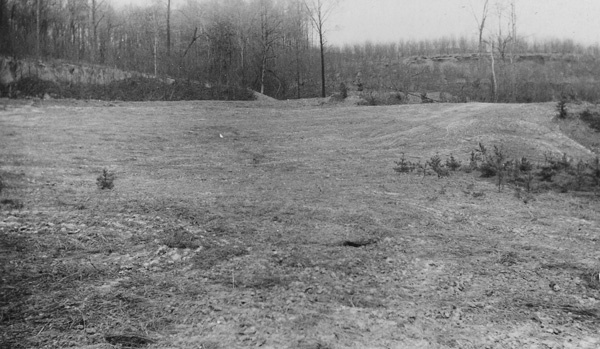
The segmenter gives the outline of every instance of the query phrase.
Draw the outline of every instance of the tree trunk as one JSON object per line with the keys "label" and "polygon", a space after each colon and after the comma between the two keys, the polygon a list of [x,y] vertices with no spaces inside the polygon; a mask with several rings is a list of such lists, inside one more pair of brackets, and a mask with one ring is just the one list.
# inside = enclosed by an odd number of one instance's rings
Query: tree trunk
{"label": "tree trunk", "polygon": [[166,31],[167,31],[166,35],[167,35],[166,39],[167,53],[166,51],[167,56],[170,56],[171,41],[170,24],[170,14],[171,0],[168,0],[167,3],[167,16],[166,27],[167,25]]}
{"label": "tree trunk", "polygon": [[6,0],[0,0],[0,44],[1,48],[0,49],[0,53],[8,54],[11,50],[12,46],[10,40],[11,37],[10,32],[10,28],[8,24],[8,11],[7,4]]}
{"label": "tree trunk", "polygon": [[296,73],[297,93],[297,97],[299,100],[301,96],[300,87],[300,61],[299,42],[299,38],[296,38],[296,44],[295,42],[296,50],[296,58]]}
{"label": "tree trunk", "polygon": [[97,38],[96,15],[96,0],[92,0],[91,3],[91,28],[90,26],[92,36],[90,44],[91,48],[90,50],[91,62],[95,64],[96,58],[97,42]]}
{"label": "tree trunk", "polygon": [[40,45],[40,24],[41,0],[36,0],[36,58],[39,60],[41,58]]}
{"label": "tree trunk", "polygon": [[154,43],[153,48],[154,72],[154,76],[157,77],[158,75],[158,64],[157,60],[158,52],[158,21],[156,17],[156,13],[153,14],[154,26]]}
{"label": "tree trunk", "polygon": [[325,66],[324,46],[323,33],[320,29],[318,35],[319,33],[320,52],[321,74],[321,97],[326,97]]}
{"label": "tree trunk", "polygon": [[261,76],[260,85],[261,85],[260,89],[260,93],[263,94],[264,94],[264,82],[266,70],[267,56],[265,51],[263,54],[261,65]]}
{"label": "tree trunk", "polygon": [[490,53],[491,63],[492,84],[492,94],[493,102],[497,104],[498,98],[498,89],[496,76],[495,71],[494,49],[494,44],[492,40]]}

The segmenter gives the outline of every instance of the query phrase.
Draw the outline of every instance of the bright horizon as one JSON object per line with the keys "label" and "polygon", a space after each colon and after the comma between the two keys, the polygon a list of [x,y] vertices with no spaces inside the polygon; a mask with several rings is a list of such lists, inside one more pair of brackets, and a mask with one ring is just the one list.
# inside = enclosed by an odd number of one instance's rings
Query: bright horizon
{"label": "bright horizon", "polygon": [[[473,40],[477,35],[477,24],[473,16],[472,7],[480,17],[484,0],[342,0],[328,20],[326,37],[328,44],[339,46],[347,44],[363,43],[369,41],[375,43],[389,43],[412,40],[437,39],[447,37],[466,37]],[[600,44],[600,0],[516,0],[517,22],[517,31],[520,37],[531,41],[551,39],[571,39],[576,42],[587,45]],[[486,28],[496,30],[498,22],[493,0],[490,0],[490,8]],[[115,6],[132,4],[141,6],[152,2],[141,0],[109,0]],[[186,0],[172,0],[173,9]]]}

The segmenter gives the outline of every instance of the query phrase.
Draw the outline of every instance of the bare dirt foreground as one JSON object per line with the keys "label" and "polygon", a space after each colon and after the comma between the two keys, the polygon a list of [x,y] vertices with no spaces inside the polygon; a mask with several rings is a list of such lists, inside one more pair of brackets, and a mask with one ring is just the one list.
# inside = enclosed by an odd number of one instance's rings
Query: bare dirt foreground
{"label": "bare dirt foreground", "polygon": [[[499,104],[442,104],[383,107],[332,106],[317,100],[297,102],[201,102],[167,103],[43,102],[10,104],[0,111],[0,173],[5,187],[0,194],[0,348],[99,348],[128,347],[167,348],[600,348],[600,200],[592,193],[537,192],[524,199],[508,186],[500,193],[493,182],[480,179],[477,173],[454,172],[449,178],[394,173],[393,167],[403,151],[412,161],[451,153],[464,162],[479,142],[502,145],[512,156],[523,155],[540,161],[545,153],[564,153],[579,159],[594,156],[588,149],[564,135],[553,120],[554,104],[505,105]],[[116,174],[113,190],[99,190],[95,181],[104,168]]]}

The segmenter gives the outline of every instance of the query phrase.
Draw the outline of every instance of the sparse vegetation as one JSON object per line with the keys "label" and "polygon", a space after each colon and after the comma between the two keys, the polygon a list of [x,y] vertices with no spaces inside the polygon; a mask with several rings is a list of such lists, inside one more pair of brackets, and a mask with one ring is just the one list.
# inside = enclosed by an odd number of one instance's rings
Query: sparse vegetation
{"label": "sparse vegetation", "polygon": [[[395,162],[394,172],[403,173],[410,173],[415,171],[425,177],[427,173],[426,168],[430,168],[437,174],[438,178],[450,176],[450,171],[455,171],[460,168],[467,174],[477,170],[482,178],[495,178],[499,192],[508,183],[515,185],[517,197],[521,198],[520,187],[524,188],[527,193],[532,192],[535,179],[537,178],[539,183],[547,183],[539,186],[538,190],[544,188],[553,189],[563,192],[567,191],[571,188],[577,190],[597,191],[600,183],[600,160],[596,158],[585,161],[580,159],[574,167],[572,160],[564,153],[559,159],[546,154],[544,162],[536,165],[525,157],[510,159],[501,146],[494,145],[492,154],[484,144],[479,143],[477,148],[471,151],[468,166],[461,167],[460,162],[451,154],[445,161],[446,166],[442,165],[443,161],[439,154],[434,155],[423,165],[419,162],[411,162],[407,160],[403,152],[399,161]],[[555,183],[554,179],[560,176],[561,180]],[[525,198],[529,198],[529,194],[523,194]]]}
{"label": "sparse vegetation", "polygon": [[[222,262],[224,262],[232,258],[242,256],[248,253],[245,249],[238,246],[224,245],[226,246],[212,245],[206,247],[202,252],[202,253],[193,258],[192,262],[194,267],[202,269],[209,269],[214,266]],[[229,281],[226,277],[225,282]]]}
{"label": "sparse vegetation", "polygon": [[172,227],[174,228],[169,228],[164,231],[163,240],[163,244],[169,248],[188,249],[195,249],[200,247],[199,240],[196,236],[188,231],[182,227]]}
{"label": "sparse vegetation", "polygon": [[361,102],[358,103],[361,105],[365,105],[372,106],[383,105],[385,100],[381,98],[381,94],[379,92],[371,90],[362,90],[359,95]]}
{"label": "sparse vegetation", "polygon": [[253,92],[245,88],[219,85],[207,87],[201,84],[188,81],[176,81],[170,84],[157,79],[138,77],[119,81],[115,81],[105,85],[79,84],[46,81],[36,78],[29,77],[20,80],[13,85],[13,98],[36,97],[41,98],[46,94],[53,98],[90,99],[112,101],[171,101],[194,100],[254,100]]}
{"label": "sparse vegetation", "polygon": [[[400,341],[410,346],[441,347],[482,347],[493,336],[496,346],[517,348],[538,343],[559,347],[570,339],[579,346],[578,338],[595,338],[597,331],[598,268],[589,262],[597,249],[594,241],[599,222],[597,211],[600,164],[583,149],[571,147],[546,162],[528,131],[518,128],[505,138],[507,120],[552,125],[553,104],[513,106],[488,104],[403,106],[372,109],[330,106],[322,108],[319,101],[266,102],[123,103],[109,107],[103,102],[56,101],[49,105],[12,109],[0,128],[0,173],[7,186],[0,200],[0,348],[47,348],[125,346],[143,345],[149,348],[328,347],[385,347]],[[514,161],[505,173],[505,191],[496,194],[496,177],[482,178],[479,168],[487,156],[495,156],[494,145],[502,150],[505,161]],[[113,191],[99,191],[92,181],[113,171],[118,172]],[[550,182],[542,182],[537,173],[552,162],[561,164]],[[539,140],[550,149],[561,149],[564,140],[542,132]],[[470,122],[475,108],[486,133],[481,137]],[[418,338],[398,331],[398,324],[407,323]],[[477,141],[487,139],[519,139],[510,144]],[[448,170],[449,177],[440,178],[434,168]],[[500,319],[503,326],[481,326]],[[526,188],[527,174],[532,174],[530,192]],[[27,135],[27,152],[23,151],[23,134]],[[22,209],[14,209],[17,197],[23,204]],[[459,325],[460,333],[444,330]],[[522,326],[533,330],[515,333]],[[452,172],[453,163],[464,165]]]}
{"label": "sparse vegetation", "polygon": [[24,207],[23,203],[19,200],[18,199],[2,198],[4,199],[0,199],[0,207],[4,208],[8,210],[19,210],[23,208]]}

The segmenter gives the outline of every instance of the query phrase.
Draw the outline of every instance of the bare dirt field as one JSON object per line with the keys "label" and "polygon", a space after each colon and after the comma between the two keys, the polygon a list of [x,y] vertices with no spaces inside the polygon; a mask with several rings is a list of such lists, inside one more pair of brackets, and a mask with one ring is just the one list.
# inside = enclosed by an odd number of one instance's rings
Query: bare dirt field
{"label": "bare dirt field", "polygon": [[[393,168],[402,153],[413,161],[452,154],[464,163],[479,143],[502,145],[508,154],[543,161],[545,153],[587,159],[595,156],[589,148],[570,138],[553,118],[555,104],[440,104],[369,107],[334,105],[321,100],[292,101],[140,103],[64,101],[10,102],[0,109],[0,174],[3,185],[0,194],[0,347],[5,348],[243,348],[600,348],[600,198],[594,193],[539,191],[521,197],[509,185],[500,192],[492,180],[481,179],[477,173],[456,172],[445,178],[396,173]],[[99,190],[96,180],[104,168],[115,174],[114,189]]]}

